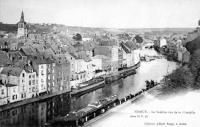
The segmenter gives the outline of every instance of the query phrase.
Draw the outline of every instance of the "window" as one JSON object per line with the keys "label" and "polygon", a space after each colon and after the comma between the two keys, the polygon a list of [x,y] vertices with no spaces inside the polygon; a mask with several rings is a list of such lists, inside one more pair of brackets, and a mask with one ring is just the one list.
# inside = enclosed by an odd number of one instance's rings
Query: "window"
{"label": "window", "polygon": [[35,87],[33,87],[32,90],[32,92],[35,92]]}
{"label": "window", "polygon": [[15,88],[13,88],[13,93],[15,93]]}
{"label": "window", "polygon": [[31,75],[29,75],[29,78],[31,78]]}
{"label": "window", "polygon": [[29,85],[31,85],[31,79],[29,82]]}
{"label": "window", "polygon": [[43,65],[41,65],[41,69],[43,69]]}
{"label": "window", "polygon": [[52,82],[52,86],[54,86],[54,82]]}
{"label": "window", "polygon": [[35,85],[35,80],[32,80],[32,85]]}
{"label": "window", "polygon": [[42,78],[41,80],[42,84],[44,81]]}
{"label": "window", "polygon": [[24,84],[22,89],[25,90],[25,87]]}
{"label": "window", "polygon": [[48,80],[50,80],[50,75],[48,75]]}
{"label": "window", "polygon": [[32,78],[35,78],[35,75],[33,73]]}
{"label": "window", "polygon": [[23,72],[22,77],[25,77],[25,73],[24,74]]}
{"label": "window", "polygon": [[41,75],[44,75],[44,73],[42,69],[41,71]]}
{"label": "window", "polygon": [[1,94],[3,95],[4,94],[4,90],[3,88]]}

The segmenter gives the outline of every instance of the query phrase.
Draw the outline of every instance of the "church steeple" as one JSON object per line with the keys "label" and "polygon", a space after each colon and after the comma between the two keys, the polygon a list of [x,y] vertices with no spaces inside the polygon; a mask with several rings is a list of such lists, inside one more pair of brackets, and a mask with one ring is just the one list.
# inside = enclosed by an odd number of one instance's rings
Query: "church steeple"
{"label": "church steeple", "polygon": [[200,26],[200,20],[198,20],[198,26]]}
{"label": "church steeple", "polygon": [[24,14],[22,10],[21,15],[21,17],[20,22],[24,22]]}
{"label": "church steeple", "polygon": [[19,22],[17,23],[18,25],[17,37],[26,36],[27,36],[28,31],[27,30],[27,24],[24,19],[24,14],[22,10],[21,15],[21,17]]}

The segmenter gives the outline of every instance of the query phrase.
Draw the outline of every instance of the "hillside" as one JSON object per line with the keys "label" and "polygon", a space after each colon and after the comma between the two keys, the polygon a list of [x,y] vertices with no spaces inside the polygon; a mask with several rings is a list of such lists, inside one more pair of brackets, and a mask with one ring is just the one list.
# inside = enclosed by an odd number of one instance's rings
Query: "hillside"
{"label": "hillside", "polygon": [[[45,32],[50,32],[58,30],[59,31],[63,31],[71,33],[97,33],[101,34],[109,32],[107,33],[119,34],[117,33],[131,32],[137,34],[147,32],[158,35],[173,33],[187,33],[192,31],[194,29],[192,28],[126,28],[122,29],[112,28],[103,28],[87,27],[73,26],[69,26],[58,24],[37,24],[29,23],[28,26],[30,31],[34,30],[36,32],[40,32],[38,33]],[[6,24],[0,23],[0,31],[13,32],[14,34],[17,30],[17,25],[15,24]]]}
{"label": "hillside", "polygon": [[187,43],[186,46],[187,50],[192,54],[195,50],[200,49],[200,36],[197,37],[197,38]]}
{"label": "hillside", "polygon": [[0,31],[4,31],[14,33],[16,33],[17,29],[17,25],[15,24],[6,24],[0,23]]}

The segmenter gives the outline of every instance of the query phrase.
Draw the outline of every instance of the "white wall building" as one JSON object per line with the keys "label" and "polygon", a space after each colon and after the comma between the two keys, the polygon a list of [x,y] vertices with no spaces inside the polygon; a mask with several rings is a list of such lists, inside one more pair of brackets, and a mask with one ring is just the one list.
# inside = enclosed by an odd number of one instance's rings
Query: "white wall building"
{"label": "white wall building", "polygon": [[160,41],[160,47],[166,46],[167,44],[167,40],[165,38],[161,38]]}
{"label": "white wall building", "polygon": [[47,69],[47,65],[45,64],[39,64],[38,67],[38,94],[41,94],[47,92],[47,84],[46,79],[47,81],[47,71],[46,71]]}
{"label": "white wall building", "polygon": [[6,85],[0,84],[0,105],[3,105],[7,104],[7,89]]}

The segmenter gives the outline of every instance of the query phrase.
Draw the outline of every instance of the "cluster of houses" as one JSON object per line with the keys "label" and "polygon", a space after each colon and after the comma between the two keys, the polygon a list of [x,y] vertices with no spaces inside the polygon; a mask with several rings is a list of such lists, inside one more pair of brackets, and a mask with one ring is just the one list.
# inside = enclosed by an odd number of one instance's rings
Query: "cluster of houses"
{"label": "cluster of houses", "polygon": [[22,11],[20,22],[18,22],[18,29],[16,38],[0,38],[0,50],[0,105],[4,105],[6,104],[24,100],[30,98],[56,93],[62,91],[70,92],[72,88],[78,87],[78,85],[84,82],[100,76],[108,74],[117,73],[120,68],[125,68],[132,67],[140,61],[139,55],[139,51],[132,42],[120,42],[116,44],[94,45],[94,39],[90,39],[86,41],[75,41],[74,45],[63,45],[62,41],[57,37],[57,36],[45,33],[27,33],[28,26],[24,20],[24,15]]}
{"label": "cluster of houses", "polygon": [[172,36],[169,38],[160,38],[159,40],[155,41],[155,46],[156,46],[161,49],[165,53],[169,56],[169,55],[174,58],[174,60],[178,61],[179,62],[184,64],[189,62],[190,60],[190,53],[183,45],[183,41],[184,41],[180,36],[176,37],[177,36]]}

